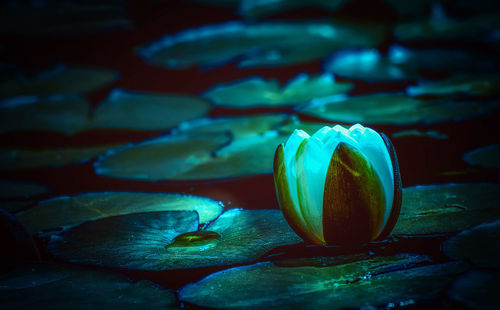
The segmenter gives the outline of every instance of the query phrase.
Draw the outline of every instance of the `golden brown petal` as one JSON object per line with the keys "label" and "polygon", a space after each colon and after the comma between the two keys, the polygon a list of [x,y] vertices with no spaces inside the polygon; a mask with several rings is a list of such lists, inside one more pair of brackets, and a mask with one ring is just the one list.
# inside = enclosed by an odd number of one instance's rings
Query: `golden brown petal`
{"label": "golden brown petal", "polygon": [[333,154],[329,165],[325,184],[323,204],[323,225],[324,237],[327,244],[344,245],[354,245],[372,241],[377,237],[383,223],[385,200],[384,192],[381,181],[371,165],[367,160],[357,149],[344,143],[339,143]]}

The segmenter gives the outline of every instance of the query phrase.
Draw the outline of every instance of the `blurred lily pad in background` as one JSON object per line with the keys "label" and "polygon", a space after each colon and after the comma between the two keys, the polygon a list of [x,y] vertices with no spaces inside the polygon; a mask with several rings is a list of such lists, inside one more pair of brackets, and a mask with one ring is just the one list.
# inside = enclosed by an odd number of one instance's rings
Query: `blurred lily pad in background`
{"label": "blurred lily pad in background", "polygon": [[0,148],[0,170],[9,170],[24,169],[49,166],[53,167],[65,165],[73,163],[81,163],[89,160],[107,152],[108,150],[116,148],[120,146],[120,144],[114,145],[106,145],[83,147],[79,147],[33,149],[14,147],[4,147]]}
{"label": "blurred lily pad in background", "polygon": [[213,220],[221,214],[223,207],[221,203],[207,198],[195,196],[174,194],[156,193],[121,192],[102,192],[100,193],[89,193],[73,196],[64,196],[42,201],[32,208],[16,215],[20,222],[33,234],[43,231],[56,231],[83,223],[87,221],[113,216],[144,212],[163,211],[196,211],[198,217],[195,221],[204,224]]}
{"label": "blurred lily pad in background", "polygon": [[336,50],[348,47],[373,47],[379,44],[384,38],[383,26],[375,25],[369,25],[357,23],[323,22],[271,22],[252,24],[247,24],[235,21],[189,29],[170,35],[165,36],[160,39],[138,49],[138,54],[148,62],[170,68],[187,68],[195,66],[213,66],[236,61],[240,67],[279,66],[315,60],[324,57]]}
{"label": "blurred lily pad in background", "polygon": [[298,112],[313,116],[330,121],[349,123],[380,124],[408,125],[420,123],[437,123],[461,120],[491,113],[499,108],[500,104],[494,101],[490,102],[473,101],[469,102],[456,102],[448,100],[423,100],[412,98],[401,93],[383,93],[379,94],[358,96],[343,98],[327,98],[323,100],[315,100]]}
{"label": "blurred lily pad in background", "polygon": [[441,72],[491,72],[495,70],[496,63],[490,58],[484,55],[477,55],[473,53],[458,49],[444,48],[407,48],[400,45],[392,45],[389,49],[387,55],[383,55],[376,49],[354,50],[347,50],[338,52],[325,63],[324,68],[327,71],[343,77],[362,80],[373,81],[401,81],[415,79],[422,76],[426,71]]}
{"label": "blurred lily pad in background", "polygon": [[97,68],[74,66],[68,66],[63,64],[59,64],[49,70],[41,72],[32,77],[19,77],[8,80],[0,84],[0,97],[29,96],[39,96],[57,94],[81,94],[86,93],[107,85],[119,78],[118,72],[103,68]]}
{"label": "blurred lily pad in background", "polygon": [[12,180],[0,179],[0,199],[22,197],[26,197],[39,195],[44,194],[49,192],[49,190],[46,186],[29,182],[19,181]]}
{"label": "blurred lily pad in background", "polygon": [[148,281],[133,282],[120,275],[70,266],[62,266],[46,263],[25,263],[0,275],[0,303],[4,309],[25,309],[45,307],[49,307],[53,309],[83,308],[91,308],[96,305],[113,308],[118,306],[122,309],[135,309],[145,307],[149,309],[162,309],[177,308],[175,293],[171,290],[163,289]]}
{"label": "blurred lily pad in background", "polygon": [[127,18],[124,6],[126,1],[106,0],[108,1],[82,1],[74,0],[70,1],[58,0],[51,0],[42,2],[20,1],[6,1],[2,4],[2,8],[0,18],[0,34],[10,36],[39,36],[54,37],[78,35],[97,33],[108,30],[128,28],[132,28],[132,21]]}
{"label": "blurred lily pad in background", "polygon": [[500,145],[490,145],[473,150],[467,153],[463,157],[464,161],[471,165],[477,165],[488,168],[500,168]]}
{"label": "blurred lily pad in background", "polygon": [[48,248],[53,255],[72,262],[117,268],[156,270],[160,270],[238,264],[252,262],[268,251],[278,246],[298,243],[302,241],[290,228],[279,210],[253,210],[231,209],[222,214],[217,220],[207,226],[204,231],[214,232],[221,237],[210,248],[191,246],[171,246],[177,236],[198,230],[198,222],[196,212],[188,211],[173,211],[138,213],[106,218],[82,224],[52,237]]}
{"label": "blurred lily pad in background", "polygon": [[142,143],[113,151],[99,159],[95,164],[96,173],[100,175],[128,179],[153,180],[202,180],[232,178],[272,173],[272,165],[276,145],[286,141],[289,133],[284,134],[278,130],[280,126],[286,124],[288,117],[282,114],[265,114],[267,115],[228,118],[208,119],[181,125],[176,134],[167,135]]}
{"label": "blurred lily pad in background", "polygon": [[108,95],[107,99],[100,103],[92,112],[92,116],[89,127],[96,128],[119,128],[141,130],[149,130],[166,129],[174,127],[182,122],[204,116],[210,108],[209,103],[194,96],[136,92],[127,91],[120,89],[115,89]]}
{"label": "blurred lily pad in background", "polygon": [[259,77],[254,77],[239,81],[222,84],[214,87],[205,92],[202,96],[213,102],[216,106],[220,106],[238,108],[247,108],[261,106],[277,107],[280,106],[289,106],[301,103],[306,103],[313,99],[346,93],[354,87],[351,83],[340,83],[335,81],[333,75],[328,74],[324,74],[316,76],[310,76],[306,74],[301,74],[288,81],[285,86],[280,86],[278,80],[266,80]]}
{"label": "blurred lily pad in background", "polygon": [[496,258],[500,257],[500,249],[498,245],[500,237],[500,219],[492,222],[484,223],[470,229],[462,231],[445,242],[443,246],[443,252],[450,257],[458,260],[463,259],[467,260],[478,267],[498,269],[500,268],[500,261]]}
{"label": "blurred lily pad in background", "polygon": [[472,96],[491,96],[499,93],[500,79],[500,75],[496,74],[491,75],[476,75],[472,76],[462,75],[456,75],[447,79],[431,82],[425,82],[415,86],[409,86],[407,89],[407,93],[411,96],[422,96],[426,95],[443,96],[459,95]]}

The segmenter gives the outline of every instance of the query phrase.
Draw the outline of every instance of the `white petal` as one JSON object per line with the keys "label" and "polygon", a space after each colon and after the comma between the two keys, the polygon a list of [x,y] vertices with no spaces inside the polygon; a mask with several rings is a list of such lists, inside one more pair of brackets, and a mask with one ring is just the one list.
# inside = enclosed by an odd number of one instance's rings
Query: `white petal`
{"label": "white petal", "polygon": [[381,136],[375,131],[369,128],[366,128],[358,124],[350,127],[351,137],[357,140],[358,144],[357,148],[363,153],[372,165],[375,171],[381,180],[386,199],[385,211],[383,224],[381,228],[382,230],[386,224],[391,211],[394,193],[394,177],[392,163],[389,152]]}
{"label": "white petal", "polygon": [[295,156],[297,152],[298,148],[304,139],[310,138],[309,136],[305,131],[301,130],[295,130],[289,138],[285,144],[284,148],[284,152],[286,171],[287,181],[292,202],[297,214],[300,216],[304,226],[306,226],[299,204],[297,186],[296,167],[296,163]]}
{"label": "white petal", "polygon": [[300,207],[307,225],[313,233],[320,239],[324,239],[323,234],[323,203],[324,187],[329,161],[326,150],[322,142],[315,137],[311,137],[305,146],[304,153],[302,160],[298,162],[296,168],[297,176],[299,181],[297,188],[298,190]]}

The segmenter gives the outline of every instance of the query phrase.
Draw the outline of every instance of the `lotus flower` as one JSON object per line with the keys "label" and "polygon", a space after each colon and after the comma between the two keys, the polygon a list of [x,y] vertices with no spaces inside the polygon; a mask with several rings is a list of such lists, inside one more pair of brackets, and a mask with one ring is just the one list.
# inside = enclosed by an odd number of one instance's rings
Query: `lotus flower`
{"label": "lotus flower", "polygon": [[279,203],[286,220],[298,235],[307,242],[316,244],[351,246],[386,238],[392,230],[399,215],[402,197],[401,182],[396,154],[390,140],[383,134],[357,124],[348,129],[338,125],[331,127],[324,127],[311,136],[301,130],[295,130],[284,145],[280,144],[276,150],[274,162],[274,178]]}

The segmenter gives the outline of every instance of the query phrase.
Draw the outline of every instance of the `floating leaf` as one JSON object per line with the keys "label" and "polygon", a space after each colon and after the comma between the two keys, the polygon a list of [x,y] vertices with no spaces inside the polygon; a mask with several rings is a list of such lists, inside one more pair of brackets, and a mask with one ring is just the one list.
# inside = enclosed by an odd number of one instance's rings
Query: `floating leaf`
{"label": "floating leaf", "polygon": [[447,79],[433,82],[426,82],[416,86],[410,86],[406,89],[409,96],[418,96],[431,95],[438,96],[455,95],[478,96],[490,96],[498,94],[500,86],[500,75],[476,75],[472,76],[460,75],[456,75]]}
{"label": "floating leaf", "polygon": [[301,113],[307,114],[327,120],[348,123],[381,124],[408,125],[418,123],[434,123],[460,120],[475,117],[489,113],[496,110],[500,105],[498,102],[455,102],[448,100],[420,100],[398,93],[391,94],[379,94],[359,96],[336,100],[329,99],[321,100],[317,100],[301,110]]}
{"label": "floating leaf", "polygon": [[201,164],[212,160],[212,152],[232,141],[228,134],[219,132],[202,134],[196,133],[189,133],[177,135],[168,135],[122,149],[110,152],[95,163],[95,170],[97,174],[111,177],[146,180],[180,179],[177,176],[196,167]]}
{"label": "floating leaf", "polygon": [[204,97],[212,101],[215,105],[236,108],[247,108],[261,106],[268,106],[272,107],[281,106],[288,106],[308,102],[313,99],[330,96],[337,94],[345,93],[352,89],[353,85],[349,83],[337,83],[332,75],[328,74],[324,74],[316,76],[310,76],[306,74],[300,74],[288,82],[285,86],[281,87],[278,80],[268,80],[258,77],[254,77],[239,81],[218,85],[203,94]]}
{"label": "floating leaf", "polygon": [[76,263],[101,266],[105,266],[123,269],[154,270],[161,270],[157,264],[166,258],[165,247],[173,242],[174,238],[180,234],[198,230],[198,214],[193,211],[161,211],[156,212],[136,213],[103,218],[95,221],[89,221],[51,237],[48,249],[54,256]]}
{"label": "floating leaf", "polygon": [[25,131],[34,130],[53,131],[68,134],[72,134],[85,128],[88,116],[90,112],[90,103],[81,97],[73,96],[54,95],[49,97],[34,97],[28,96],[9,99],[0,102],[0,132]]}
{"label": "floating leaf", "polygon": [[412,49],[397,45],[392,45],[389,49],[388,55],[382,55],[377,49],[355,50],[350,50],[342,51],[336,54],[326,62],[324,69],[327,71],[343,77],[371,81],[394,81],[414,79],[421,76],[421,70],[445,72],[471,72],[490,71],[496,66],[493,61],[465,51],[456,49],[446,49],[416,48]]}
{"label": "floating leaf", "polygon": [[97,33],[107,30],[122,28],[130,28],[132,24],[130,20],[126,18],[126,12],[122,1],[107,1],[103,3],[99,1],[95,1],[91,2],[87,1],[51,1],[49,2],[36,3],[24,2],[14,4],[2,4],[2,9],[0,17],[0,33],[5,36],[45,36],[50,37],[67,36]]}
{"label": "floating leaf", "polygon": [[0,209],[6,210],[8,212],[12,214],[14,214],[18,212],[26,209],[31,206],[35,204],[35,201],[31,200],[21,200],[17,201],[6,201],[0,202]]}
{"label": "floating leaf", "polygon": [[341,8],[348,0],[275,0],[271,1],[265,0],[241,0],[239,8],[239,13],[245,17],[258,18],[263,18],[263,17],[292,10],[308,7],[315,7],[329,11],[335,11]]}
{"label": "floating leaf", "polygon": [[240,67],[277,66],[309,61],[323,57],[339,49],[349,47],[374,47],[383,40],[383,28],[376,25],[369,25],[326,22],[271,22],[256,24],[246,24],[239,22],[228,22],[220,24],[203,26],[198,28],[189,29],[167,36],[138,49],[138,54],[149,62],[171,68],[186,68],[196,66],[211,66],[237,60]]}
{"label": "floating leaf", "polygon": [[271,130],[280,128],[282,124],[286,124],[292,119],[286,114],[262,114],[264,115],[226,117],[208,118],[182,123],[176,131],[181,132],[208,133],[229,132],[233,138],[237,139],[264,134]]}
{"label": "floating leaf", "polygon": [[20,197],[26,197],[44,194],[49,192],[49,190],[46,186],[28,182],[11,180],[0,179],[0,199]]}
{"label": "floating leaf", "polygon": [[500,189],[500,184],[475,183],[467,183],[463,184],[451,184],[420,186],[411,187],[403,189],[403,201],[400,216],[392,233],[399,234],[426,234],[447,233],[459,231],[480,224],[493,218],[500,217],[500,207],[498,203],[498,193]]}
{"label": "floating leaf", "polygon": [[23,169],[47,166],[59,166],[74,163],[84,162],[107,152],[108,150],[119,147],[121,145],[104,145],[100,146],[83,147],[69,148],[39,149],[0,147],[0,170],[10,170]]}
{"label": "floating leaf", "polygon": [[42,308],[59,309],[87,309],[94,308],[111,309],[115,308],[128,309],[146,308],[151,309],[164,309],[177,308],[177,301],[174,292],[160,287],[148,281],[132,282],[121,276],[116,274],[80,268],[38,263],[30,265],[19,265],[0,277],[0,303],[3,309],[38,309]]}
{"label": "floating leaf", "polygon": [[441,290],[451,282],[454,275],[464,271],[464,263],[450,263],[413,268],[414,264],[424,263],[428,258],[423,256],[403,254],[390,257],[380,257],[338,265],[322,267],[311,266],[295,267],[280,267],[270,262],[266,262],[253,265],[233,268],[215,273],[195,283],[184,286],[179,293],[179,297],[183,302],[201,307],[216,308],[274,308],[285,309],[296,308],[333,309],[358,308],[370,306],[378,308],[387,304],[400,305],[411,304],[439,296]]}
{"label": "floating leaf", "polygon": [[184,123],[176,130],[176,134],[166,136],[110,153],[95,163],[96,172],[101,175],[132,179],[155,180],[203,180],[240,177],[267,173],[271,173],[275,149],[279,143],[284,142],[288,135],[284,135],[275,130],[291,121],[290,117],[284,114],[267,114],[258,116],[238,117],[225,117],[213,119],[206,119]]}
{"label": "floating leaf", "polygon": [[500,280],[500,273],[495,271],[487,270],[472,270],[460,277],[459,277],[447,291],[447,294],[450,299],[464,305],[469,309],[473,310],[480,309],[492,309],[498,306],[498,284]]}
{"label": "floating leaf", "polygon": [[463,231],[446,241],[443,246],[443,252],[448,256],[454,259],[465,259],[472,262],[475,265],[479,267],[500,269],[500,249],[499,245],[500,237],[500,219],[495,220],[497,221],[482,224],[471,229]]}
{"label": "floating leaf", "polygon": [[207,198],[187,195],[156,193],[112,192],[101,192],[99,193],[90,193],[73,196],[64,196],[39,202],[37,206],[17,215],[18,219],[23,223],[32,234],[45,230],[50,230],[75,226],[87,221],[113,216],[142,212],[165,211],[180,211],[185,210],[198,212],[200,223],[206,223],[218,217],[223,209],[221,203]]}
{"label": "floating leaf", "polygon": [[446,139],[447,139],[449,135],[443,134],[434,130],[421,131],[416,129],[411,129],[413,130],[406,130],[397,132],[392,135],[393,138],[410,137],[426,137],[439,140]]}
{"label": "floating leaf", "polygon": [[279,210],[249,210],[233,209],[225,212],[214,222],[207,226],[204,231],[220,236],[207,247],[205,242],[195,245],[175,239],[180,235],[198,230],[196,220],[186,211],[172,211],[131,214],[88,222],[68,230],[52,238],[49,247],[50,252],[60,258],[79,263],[120,268],[155,270],[177,269],[243,263],[254,261],[268,251],[278,246],[298,243],[302,240],[290,229]]}
{"label": "floating leaf", "polygon": [[489,145],[491,146],[482,147],[475,150],[469,152],[464,155],[463,160],[471,165],[477,165],[488,168],[500,168],[500,145]]}
{"label": "floating leaf", "polygon": [[141,130],[149,130],[166,129],[174,127],[184,121],[198,118],[206,115],[210,107],[209,103],[196,97],[184,95],[175,95],[134,92],[127,91],[119,89],[116,89],[111,92],[106,100],[100,103],[93,112],[92,122],[90,126],[94,128],[121,128]]}
{"label": "floating leaf", "polygon": [[484,40],[498,28],[500,19],[498,13],[479,15],[474,15],[466,18],[454,19],[445,16],[439,6],[435,5],[433,15],[430,19],[424,20],[419,20],[406,23],[401,23],[394,28],[394,35],[399,42],[427,40],[456,40],[462,42],[465,40],[472,41],[477,41]]}
{"label": "floating leaf", "polygon": [[119,74],[109,69],[84,67],[77,67],[62,65],[58,65],[48,70],[42,72],[31,78],[19,78],[6,81],[0,85],[0,97],[27,96],[43,96],[55,94],[80,94],[89,92],[104,86],[110,83],[118,78]]}

